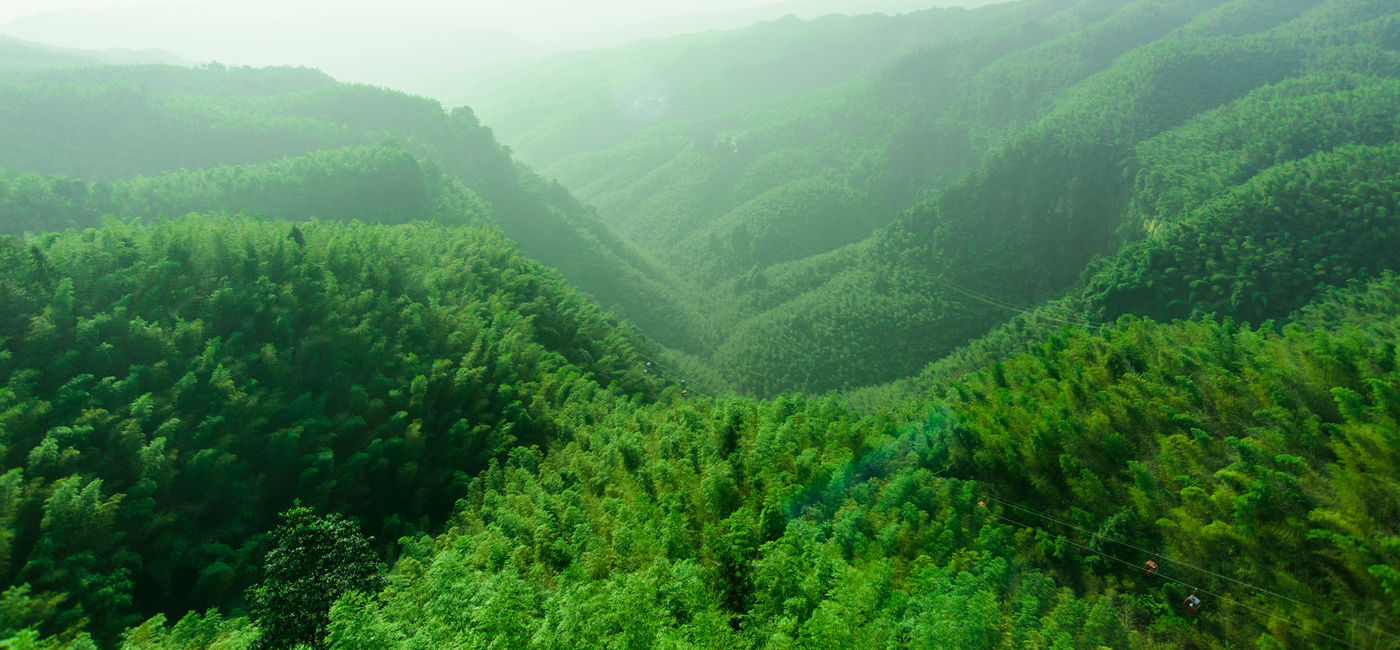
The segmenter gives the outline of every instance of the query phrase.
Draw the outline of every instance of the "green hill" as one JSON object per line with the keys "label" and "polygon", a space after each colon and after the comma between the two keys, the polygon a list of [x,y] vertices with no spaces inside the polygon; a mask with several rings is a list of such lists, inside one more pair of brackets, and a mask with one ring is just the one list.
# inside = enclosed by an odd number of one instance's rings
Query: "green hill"
{"label": "green hill", "polygon": [[488,204],[433,162],[419,159],[391,141],[380,145],[327,150],[261,164],[176,171],[157,176],[113,181],[88,182],[66,177],[0,171],[0,234],[32,233],[98,226],[104,216],[135,217],[175,217],[194,212],[225,212],[267,215],[283,219],[333,218],[383,223],[430,221],[442,224],[481,225],[494,223]]}
{"label": "green hill", "polygon": [[[1327,296],[1283,331],[1207,321],[1163,325],[1127,318],[1102,334],[1070,331],[958,381],[941,384],[910,422],[854,415],[835,399],[711,400],[611,407],[543,454],[519,454],[474,478],[447,534],[409,540],[382,593],[348,595],[331,608],[326,644],[331,647],[434,647],[504,643],[542,647],[693,645],[707,647],[1323,647],[1338,645],[1393,647],[1397,634],[1395,525],[1400,514],[1400,459],[1395,456],[1398,375],[1393,343],[1400,330],[1400,282],[1392,275]],[[258,631],[246,619],[191,613],[171,628],[158,616],[127,635],[131,648],[225,643],[240,648]],[[1203,602],[1194,615],[1179,604],[1192,594]],[[1159,563],[1154,575],[1143,575],[1147,559]]]}
{"label": "green hill", "polygon": [[[889,58],[917,48],[937,35],[955,33],[970,23],[962,9],[906,15],[827,16],[805,22],[792,16],[747,28],[643,41],[615,48],[554,56],[497,70],[485,70],[444,91],[450,104],[471,104],[524,161],[543,170],[575,154],[608,149],[657,122],[689,122],[734,113],[737,107],[836,85],[885,65]],[[620,170],[609,168],[593,172],[615,174]],[[696,125],[697,139],[706,126]]]}
{"label": "green hill", "polygon": [[[970,10],[774,23],[562,59],[518,123],[563,185],[520,166],[471,112],[298,69],[101,67],[0,72],[0,242],[0,645],[31,648],[727,647],[740,648],[1400,648],[1400,245],[1400,10],[1390,0],[1027,0]],[[650,126],[609,120],[603,85],[643,54],[675,84]]]}
{"label": "green hill", "polygon": [[652,391],[640,371],[635,334],[610,322],[552,272],[524,258],[494,228],[415,225],[391,227],[304,221],[293,238],[286,223],[194,215],[145,227],[110,222],[99,229],[0,241],[0,297],[7,306],[0,318],[0,432],[4,432],[4,572],[8,585],[28,584],[37,596],[66,598],[61,612],[14,614],[50,633],[86,622],[100,638],[111,638],[140,613],[235,605],[259,569],[263,532],[292,500],[354,514],[388,545],[404,533],[436,530],[450,513],[465,480],[517,446],[542,445],[568,432],[558,413],[588,406],[605,395]]}
{"label": "green hill", "polygon": [[144,50],[140,51],[122,50],[96,51],[57,47],[0,35],[0,69],[29,69],[74,66],[158,64],[180,65],[185,63],[180,57],[160,50]]}
{"label": "green hill", "polygon": [[[498,226],[528,254],[556,268],[606,306],[626,315],[672,345],[686,345],[685,311],[675,304],[669,276],[603,227],[590,210],[561,189],[519,166],[465,107],[448,113],[433,101],[368,86],[341,84],[315,70],[287,68],[249,69],[212,65],[198,68],[155,66],[110,66],[0,73],[0,142],[0,167],[11,171],[66,176],[92,182],[226,166],[260,164],[324,150],[377,145],[391,139],[422,162],[441,169],[486,202]],[[382,197],[347,207],[343,205],[322,204],[340,217],[366,216],[370,206],[394,203]],[[342,168],[329,174],[362,173],[344,168],[362,163],[348,159],[304,161],[298,174],[319,174],[311,168],[324,163]],[[332,190],[325,179],[316,179],[310,191]],[[275,167],[246,172],[264,176],[284,173]],[[351,196],[376,191],[373,186],[360,185]],[[262,209],[245,200],[236,209]],[[235,206],[206,202],[210,208],[227,209]],[[222,183],[226,180],[214,177],[192,181]],[[406,161],[402,173],[417,174]],[[368,160],[363,163],[373,168],[385,162]],[[11,232],[31,226],[3,226]],[[240,179],[241,191],[254,191]],[[245,171],[218,172],[238,176]]]}
{"label": "green hill", "polygon": [[[681,113],[632,136],[613,147],[597,151],[581,150],[541,169],[599,208],[601,217],[618,232],[658,255],[679,255],[686,263],[711,258],[716,266],[703,276],[709,285],[753,268],[752,257],[760,268],[849,243],[883,225],[917,198],[973,170],[997,133],[985,124],[948,114],[948,105],[964,99],[956,84],[904,84],[897,77],[911,59],[931,58],[948,71],[973,66],[982,46],[994,56],[999,50],[1025,48],[1048,36],[1040,33],[1004,33],[1016,25],[1054,14],[1054,3],[1042,2],[975,10],[937,10],[892,18],[838,16],[810,22],[788,21],[780,39],[757,27],[728,38],[752,43],[763,55],[751,57],[805,66],[807,48],[834,55],[848,50],[843,40],[858,34],[879,45],[858,70],[798,89],[771,80],[751,90],[722,86],[703,95],[736,98],[709,112]],[[795,246],[781,236],[768,234],[761,221],[776,214],[809,213],[807,233],[772,229],[805,240]],[[686,49],[685,65],[711,71],[718,80],[747,80],[756,75],[730,72],[710,58]],[[812,194],[811,185],[823,186],[825,193]],[[833,209],[831,196],[843,197]]]}
{"label": "green hill", "polygon": [[[783,390],[817,391],[884,382],[908,376],[1017,314],[1052,298],[1087,295],[1039,316],[1042,322],[1103,322],[1128,312],[1170,316],[1212,312],[1247,319],[1284,316],[1324,287],[1394,266],[1375,248],[1342,252],[1323,242],[1312,255],[1335,266],[1324,273],[1278,264],[1269,273],[1304,274],[1279,285],[1286,301],[1255,287],[1230,302],[1200,289],[1202,281],[1233,282],[1214,270],[1200,276],[1202,259],[1174,260],[1148,251],[1158,246],[1182,248],[1223,242],[1272,237],[1270,250],[1303,244],[1317,233],[1385,232],[1390,213],[1383,172],[1332,162],[1315,167],[1286,164],[1348,145],[1379,147],[1395,141],[1393,82],[1400,74],[1395,7],[1379,2],[1263,3],[1219,0],[1190,3],[1088,3],[1019,3],[999,8],[1006,12],[1039,10],[1053,4],[1061,11],[965,42],[908,55],[871,81],[835,92],[830,104],[809,103],[796,111],[753,112],[790,132],[814,135],[790,140],[795,160],[825,160],[823,142],[849,144],[864,133],[839,117],[878,114],[883,108],[906,118],[879,122],[890,143],[911,141],[902,130],[918,122],[985,134],[981,148],[916,146],[931,161],[958,159],[974,172],[930,180],[933,163],[867,163],[867,173],[797,162],[771,175],[782,189],[762,189],[731,212],[707,187],[734,193],[767,186],[709,171],[696,152],[661,163],[629,187],[604,190],[585,181],[574,189],[624,236],[697,272],[715,269],[704,285],[714,308],[709,348],[697,362],[743,392],[770,395]],[[1373,177],[1381,185],[1364,206],[1344,202],[1315,213],[1305,191],[1274,210],[1292,210],[1315,234],[1288,228],[1269,234],[1230,222],[1240,215],[1219,203],[1261,174],[1255,192],[1312,177],[1338,194]],[[1166,312],[1153,305],[1161,278],[1123,269],[1158,262],[1170,273],[1184,273]],[[647,145],[644,132],[611,152],[589,158],[589,169],[612,170],[606,156],[626,158]],[[1237,234],[1172,235],[1203,219],[1208,209],[1220,215],[1206,229],[1238,229]],[[1253,293],[1277,306],[1234,310]],[[986,53],[971,69],[947,52]],[[837,246],[864,230],[873,231],[869,240]],[[880,190],[862,179],[884,178]],[[1209,290],[1234,295],[1235,285]]]}

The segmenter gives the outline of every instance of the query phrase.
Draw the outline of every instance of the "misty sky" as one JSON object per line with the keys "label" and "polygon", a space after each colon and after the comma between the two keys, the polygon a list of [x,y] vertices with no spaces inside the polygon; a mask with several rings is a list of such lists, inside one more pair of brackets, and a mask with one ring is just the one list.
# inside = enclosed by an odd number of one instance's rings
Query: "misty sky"
{"label": "misty sky", "polygon": [[991,0],[337,0],[0,0],[0,34],[56,45],[87,49],[164,49],[193,62],[217,61],[233,65],[302,65],[318,67],[341,79],[388,85],[408,90],[421,89],[448,70],[458,72],[549,53],[617,45],[637,39],[716,29],[736,28],[791,13],[806,17],[835,12],[855,13],[912,11],[936,5],[978,5]]}
{"label": "misty sky", "polygon": [[[579,2],[570,3],[557,0],[529,0],[509,2],[501,0],[478,0],[470,2],[449,2],[425,0],[417,0],[412,2],[376,3],[384,6],[413,9],[435,6],[449,8],[456,6],[458,15],[471,15],[487,22],[509,21],[545,9],[557,14],[572,9],[574,13],[590,13],[602,7],[621,8],[635,13],[640,11],[663,12],[675,7],[687,10],[721,9],[765,4],[769,0],[672,0],[668,6],[656,7],[657,3],[632,0],[616,0],[587,3],[589,12],[580,12]],[[221,3],[208,0],[8,0],[0,6],[0,23],[33,14],[76,9],[89,10],[113,7],[134,7],[177,4],[213,6]],[[317,2],[304,0],[273,3],[253,1],[242,3],[249,11],[265,10],[272,7],[320,5],[325,6],[352,4],[376,4],[372,3]]]}

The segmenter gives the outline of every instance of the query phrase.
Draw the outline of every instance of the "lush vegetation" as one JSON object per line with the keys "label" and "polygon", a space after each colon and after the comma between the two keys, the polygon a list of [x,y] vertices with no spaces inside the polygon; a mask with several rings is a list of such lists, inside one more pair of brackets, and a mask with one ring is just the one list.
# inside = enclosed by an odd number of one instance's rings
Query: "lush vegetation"
{"label": "lush vegetation", "polygon": [[[910,375],[1019,312],[1061,295],[1077,299],[1041,315],[1063,321],[1110,322],[1122,313],[1166,318],[1214,312],[1256,322],[1285,316],[1328,286],[1395,266],[1368,241],[1385,242],[1395,210],[1383,162],[1396,135],[1394,82],[1400,75],[1395,8],[1388,3],[1211,3],[1135,3],[1078,32],[996,60],[968,83],[1015,87],[1005,77],[1045,82],[1038,60],[1087,75],[1058,89],[1036,85],[1038,96],[1003,102],[1027,112],[1004,116],[1005,137],[975,172],[907,210],[864,242],[784,264],[732,267],[743,274],[711,285],[721,322],[707,364],[732,385],[761,395],[795,387],[818,390],[882,382]],[[775,225],[792,222],[794,210],[824,219],[805,223],[798,238],[822,232],[834,201],[828,195],[806,210],[789,204],[768,214]],[[1144,45],[1123,49],[1171,21],[1181,26]],[[994,102],[968,108],[971,115],[997,115]],[[854,211],[844,223],[871,223],[870,212]],[[1358,203],[1346,197],[1357,185],[1369,186]],[[865,353],[876,336],[890,353]],[[1332,150],[1349,145],[1379,148],[1342,154]],[[1258,197],[1286,186],[1269,204]],[[1089,53],[1097,58],[1080,66],[1070,62]],[[1323,243],[1320,233],[1346,233]],[[969,88],[958,101],[981,96]]]}
{"label": "lush vegetation", "polygon": [[[664,645],[813,647],[1326,646],[1340,639],[1390,646],[1399,605],[1395,525],[1400,499],[1396,457],[1397,281],[1390,276],[1367,291],[1356,291],[1319,304],[1304,320],[1330,323],[1329,312],[1347,308],[1363,324],[1256,330],[1207,321],[1168,326],[1127,319],[1103,335],[1066,331],[1035,350],[941,387],[939,403],[904,427],[884,417],[857,418],[833,400],[720,401],[642,409],[596,425],[544,458],[521,457],[478,478],[451,531],[400,564],[380,597],[343,600],[333,613],[329,640],[347,646],[511,642],[551,647]],[[1149,556],[1134,546],[1163,554],[1161,573],[1197,585],[1212,610],[1193,619],[1177,605],[1192,589],[1140,571]]]}
{"label": "lush vegetation", "polygon": [[[1324,156],[1346,145],[1383,148],[1395,141],[1398,17],[1384,0],[1195,0],[1191,2],[1034,0],[974,10],[933,10],[900,17],[835,17],[646,43],[515,72],[501,92],[521,137],[562,152],[548,170],[599,212],[515,162],[466,108],[447,112],[431,101],[332,80],[311,70],[131,67],[4,72],[0,164],[14,170],[0,178],[0,226],[10,232],[92,224],[104,213],[145,217],[209,210],[399,222],[420,219],[457,224],[464,212],[488,217],[523,248],[666,347],[665,361],[711,386],[756,395],[864,386],[906,378],[1047,299],[1068,297],[1039,322],[1106,322],[1126,313],[1168,318],[1215,313],[1253,322],[1285,316],[1329,285],[1393,267],[1381,252],[1391,210],[1380,186],[1368,206],[1339,203],[1314,217],[1311,189],[1276,207],[1307,227],[1281,226],[1262,212],[1237,222],[1234,211],[1247,194],[1298,182],[1340,191],[1377,174]],[[616,114],[614,77],[652,74],[632,69],[643,55],[667,82],[668,112],[609,136],[594,115]],[[1281,261],[1322,233],[1343,233],[1372,247],[1314,247],[1311,271]],[[813,52],[836,52],[853,43],[859,56],[805,78],[792,72]],[[1223,245],[1228,259],[1201,259]]]}
{"label": "lush vegetation", "polygon": [[[646,128],[622,119],[579,134],[612,101],[597,93],[631,49],[578,57],[591,70],[518,117],[557,175],[600,211],[515,161],[471,112],[298,69],[82,67],[0,70],[0,428],[0,646],[23,648],[547,647],[1400,648],[1400,148],[1400,13],[1389,0],[1028,0],[975,10],[797,22],[632,46],[657,55],[676,100]],[[843,47],[852,57],[802,77],[800,60]],[[742,62],[758,58],[747,86],[730,84]]]}
{"label": "lush vegetation", "polygon": [[135,217],[176,217],[193,212],[224,211],[299,220],[327,217],[383,223],[405,223],[425,220],[442,224],[479,225],[492,222],[490,209],[479,196],[448,175],[435,163],[418,159],[392,142],[379,145],[322,151],[258,165],[226,166],[125,180],[88,182],[61,176],[0,172],[0,233],[16,234],[98,226],[104,216]]}
{"label": "lush vegetation", "polygon": [[[0,233],[87,224],[94,212],[133,213],[144,217],[168,210],[243,210],[291,217],[308,213],[382,221],[458,218],[450,209],[400,200],[399,192],[428,197],[449,183],[439,175],[459,181],[489,206],[492,219],[528,254],[559,270],[600,302],[653,331],[653,335],[674,344],[686,344],[688,311],[680,307],[665,270],[652,264],[608,230],[562,188],[517,165],[467,107],[446,112],[434,101],[376,88],[339,83],[317,71],[299,68],[227,68],[215,64],[198,68],[159,66],[118,66],[0,71],[0,169],[79,179],[93,184],[87,206],[76,183],[56,183],[59,205],[40,216],[23,206],[13,214],[14,202],[0,194]],[[128,181],[116,194],[128,203],[112,204],[102,183],[123,184],[121,179],[177,173],[176,178]],[[318,153],[297,163],[279,160],[347,147],[356,149],[342,153]],[[15,190],[43,194],[31,178]],[[418,161],[410,161],[393,147],[411,153]]]}
{"label": "lush vegetation", "polygon": [[[404,527],[385,589],[349,591],[328,610],[326,644],[341,647],[517,644],[559,648],[592,645],[1029,647],[1295,646],[1390,643],[1399,606],[1394,531],[1400,515],[1400,464],[1395,437],[1400,373],[1393,344],[1400,331],[1400,279],[1388,277],[1325,298],[1281,331],[1205,321],[1163,325],[1128,318],[1101,334],[1067,329],[1026,353],[938,387],[915,417],[860,416],[833,399],[636,400],[580,385],[566,407],[545,411],[559,431],[520,440],[452,491],[459,496],[446,532],[434,538]],[[211,613],[156,617],[127,632],[129,647],[246,646],[262,633],[253,620]],[[341,454],[326,451],[320,474],[297,467],[301,491],[335,504],[350,486],[365,490],[339,505],[355,512],[377,493],[360,477],[335,477]],[[101,484],[86,497],[85,522],[128,506]],[[35,612],[54,600],[53,584],[9,595]],[[312,520],[303,535],[353,539],[354,532]],[[401,509],[423,478],[384,485]],[[1205,600],[1208,609],[1191,617],[1178,604],[1194,590]],[[453,440],[439,423],[422,423],[421,441]],[[103,229],[84,242],[76,233],[67,250],[102,249]],[[373,559],[337,563],[362,582]],[[165,453],[167,473],[201,456]],[[1159,578],[1144,578],[1140,565],[1153,557],[1163,563]],[[40,531],[72,544],[72,534],[51,523]],[[170,430],[171,440],[218,441]],[[87,453],[68,452],[70,467],[81,467]],[[164,228],[196,234],[184,221]],[[348,547],[318,542],[335,554]],[[247,221],[230,225],[257,234]]]}
{"label": "lush vegetation", "polygon": [[6,306],[0,325],[0,419],[6,471],[4,572],[10,582],[68,599],[63,614],[22,620],[55,632],[86,622],[100,638],[110,638],[142,612],[235,605],[259,571],[262,533],[290,500],[353,513],[390,548],[402,533],[434,530],[452,511],[464,481],[515,446],[546,443],[567,426],[557,412],[589,407],[598,391],[646,392],[631,334],[610,323],[592,306],[490,229],[413,225],[394,228],[314,223],[300,225],[192,215],[178,221],[143,227],[111,223],[100,229],[4,242],[0,297]]}

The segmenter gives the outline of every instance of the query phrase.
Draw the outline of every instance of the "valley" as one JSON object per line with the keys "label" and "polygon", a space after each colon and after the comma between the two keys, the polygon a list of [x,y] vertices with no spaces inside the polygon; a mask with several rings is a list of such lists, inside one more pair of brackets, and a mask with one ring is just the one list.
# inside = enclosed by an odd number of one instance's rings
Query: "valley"
{"label": "valley", "polygon": [[1400,8],[1385,0],[1023,0],[851,16],[822,10],[722,31],[699,31],[438,77],[452,101],[345,81],[310,67],[111,60],[113,54],[0,40],[0,599],[0,640],[15,648],[735,647],[1204,648],[1400,647],[1400,51]]}

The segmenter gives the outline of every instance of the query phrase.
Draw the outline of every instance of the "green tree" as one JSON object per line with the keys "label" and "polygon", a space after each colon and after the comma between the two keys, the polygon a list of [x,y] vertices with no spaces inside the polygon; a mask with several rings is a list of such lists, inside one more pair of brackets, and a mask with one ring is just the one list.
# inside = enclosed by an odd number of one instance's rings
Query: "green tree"
{"label": "green tree", "polygon": [[272,534],[274,547],[266,556],[264,581],[249,591],[248,595],[254,616],[263,630],[258,646],[265,648],[288,648],[303,644],[320,647],[326,632],[330,607],[341,596],[355,592],[376,592],[386,584],[380,564],[371,546],[371,539],[364,536],[354,522],[334,513],[321,518],[309,507],[295,507],[281,514],[283,522]]}

